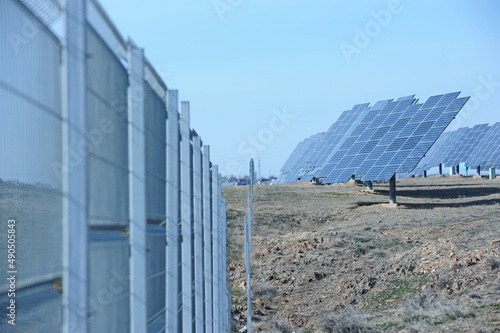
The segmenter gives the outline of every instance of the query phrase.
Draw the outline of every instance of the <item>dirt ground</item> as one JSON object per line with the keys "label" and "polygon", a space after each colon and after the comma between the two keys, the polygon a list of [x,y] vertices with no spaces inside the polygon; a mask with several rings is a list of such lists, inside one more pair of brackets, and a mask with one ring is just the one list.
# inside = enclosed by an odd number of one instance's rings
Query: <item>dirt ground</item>
{"label": "dirt ground", "polygon": [[[500,179],[493,180],[454,176],[443,177],[399,179],[397,183],[398,207],[392,208],[382,205],[388,202],[388,183],[374,184],[374,193],[367,192],[365,185],[353,183],[319,186],[303,183],[255,187],[252,253],[252,307],[253,331],[286,332],[500,332]],[[246,323],[246,291],[243,249],[243,218],[246,213],[246,196],[249,189],[245,187],[224,187],[223,192],[228,204],[229,277],[232,289],[233,331],[243,331]]]}

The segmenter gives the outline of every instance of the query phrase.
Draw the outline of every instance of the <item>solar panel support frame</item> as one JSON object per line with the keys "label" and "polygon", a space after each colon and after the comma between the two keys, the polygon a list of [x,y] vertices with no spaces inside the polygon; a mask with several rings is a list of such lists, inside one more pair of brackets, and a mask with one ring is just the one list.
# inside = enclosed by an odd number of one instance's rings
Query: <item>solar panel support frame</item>
{"label": "solar panel support frame", "polygon": [[496,168],[494,167],[490,167],[489,172],[489,179],[492,180],[496,178]]}
{"label": "solar panel support frame", "polygon": [[390,192],[389,191],[390,203],[391,205],[395,205],[397,204],[396,195],[396,174],[395,174],[390,178],[389,182],[389,186]]}

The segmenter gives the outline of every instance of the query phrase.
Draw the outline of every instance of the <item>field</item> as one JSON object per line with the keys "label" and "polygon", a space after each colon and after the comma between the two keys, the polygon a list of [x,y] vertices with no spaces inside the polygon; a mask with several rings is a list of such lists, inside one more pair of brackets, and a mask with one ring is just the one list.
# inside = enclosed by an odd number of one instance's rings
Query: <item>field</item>
{"label": "field", "polygon": [[[253,331],[288,332],[500,332],[500,179],[493,180],[454,176],[444,177],[399,179],[397,183],[398,207],[392,208],[382,205],[388,202],[388,183],[374,184],[374,192],[367,192],[365,185],[353,183],[320,186],[304,183],[255,187],[252,257]],[[246,198],[248,187],[225,187],[222,191],[228,202],[229,277],[232,289],[233,331],[239,331],[246,323],[246,292],[243,250],[243,217],[246,212]]]}

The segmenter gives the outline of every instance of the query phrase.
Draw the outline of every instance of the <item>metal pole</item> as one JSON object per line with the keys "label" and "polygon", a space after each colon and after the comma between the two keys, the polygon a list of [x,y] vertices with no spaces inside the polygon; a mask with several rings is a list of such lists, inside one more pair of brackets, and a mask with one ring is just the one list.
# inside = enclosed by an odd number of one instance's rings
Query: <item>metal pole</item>
{"label": "metal pole", "polygon": [[396,175],[394,174],[390,179],[390,195],[389,193],[390,199],[390,204],[396,204]]}
{"label": "metal pole", "polygon": [[496,178],[496,169],[494,167],[490,167],[489,172],[489,179],[492,180]]}
{"label": "metal pole", "polygon": [[182,310],[182,332],[190,332],[192,328],[193,314],[192,303],[193,283],[191,274],[193,269],[192,264],[192,236],[191,232],[192,228],[191,186],[192,168],[191,163],[190,124],[190,111],[189,102],[181,101],[180,128],[180,136],[181,140],[180,147],[180,161],[181,193],[180,201],[181,209],[181,232],[182,236],[181,251],[181,276]]}
{"label": "metal pole", "polygon": [[203,257],[204,263],[203,262],[204,294],[204,300],[203,304],[205,313],[204,318],[204,324],[205,328],[204,332],[208,333],[212,333],[213,325],[213,309],[212,305],[213,301],[213,294],[212,271],[213,266],[212,245],[212,213],[213,209],[212,204],[212,178],[210,158],[210,150],[209,146],[205,145],[203,147],[203,168],[202,172],[203,176],[203,234],[204,238],[203,243],[203,247],[204,253]]}
{"label": "metal pole", "polygon": [[146,232],[146,188],[145,123],[144,91],[144,55],[142,50],[129,43],[128,49],[129,65],[129,119],[129,158],[130,162],[129,185],[130,234],[130,269],[132,278],[130,286],[131,290],[131,327],[134,332],[147,331],[147,305],[146,297],[147,293],[146,260],[147,237]]}
{"label": "metal pole", "polygon": [[442,176],[443,176],[443,167],[441,163],[439,165],[439,175]]}
{"label": "metal pole", "polygon": [[[88,188],[87,169],[88,155],[84,155],[82,162],[72,167],[71,172],[63,172],[63,190],[65,197],[63,205],[63,332],[75,331],[88,332],[88,288]],[[63,58],[62,75],[63,98],[62,107],[63,116],[66,120],[63,124],[64,165],[70,165],[68,151],[78,151],[78,143],[87,142],[85,137],[87,116],[86,93],[86,23],[85,15],[86,5],[85,0],[63,1],[64,15],[65,35],[63,39],[62,54]]]}
{"label": "metal pole", "polygon": [[251,243],[253,211],[253,186],[255,182],[255,171],[254,162],[252,158],[250,161],[250,187],[248,195],[248,209],[247,216],[245,216],[245,255],[246,269],[247,291],[247,333],[252,333],[252,320],[251,297],[251,262],[250,258],[251,248],[252,243]]}
{"label": "metal pole", "polygon": [[365,183],[367,186],[367,190],[371,190],[369,191],[373,190],[373,185],[372,181],[368,181]]}
{"label": "metal pole", "polygon": [[212,297],[213,315],[212,322],[213,332],[216,333],[221,332],[220,327],[219,316],[220,306],[219,302],[220,264],[221,259],[218,255],[218,252],[220,240],[220,219],[219,214],[220,206],[219,204],[220,200],[218,188],[219,180],[218,165],[212,165],[212,208],[213,206],[212,215],[213,230],[212,239],[212,255],[213,259],[212,278],[213,292]]}
{"label": "metal pole", "polygon": [[168,90],[167,97],[167,107],[168,117],[166,121],[167,131],[167,148],[166,161],[167,171],[166,194],[167,220],[167,236],[166,259],[167,274],[166,303],[166,319],[168,332],[178,332],[179,328],[179,304],[178,300],[180,289],[178,284],[179,278],[179,232],[178,228],[180,215],[179,209],[180,203],[179,186],[180,188],[179,147],[179,125],[178,102],[178,94],[177,90]]}
{"label": "metal pole", "polygon": [[204,293],[203,270],[203,235],[203,222],[202,218],[203,210],[203,196],[202,185],[203,181],[202,168],[203,161],[201,152],[202,144],[200,137],[194,132],[192,132],[193,144],[193,180],[192,184],[194,201],[194,209],[193,213],[194,227],[194,289],[195,293],[194,306],[195,320],[193,330],[195,332],[204,332],[204,318],[203,297]]}

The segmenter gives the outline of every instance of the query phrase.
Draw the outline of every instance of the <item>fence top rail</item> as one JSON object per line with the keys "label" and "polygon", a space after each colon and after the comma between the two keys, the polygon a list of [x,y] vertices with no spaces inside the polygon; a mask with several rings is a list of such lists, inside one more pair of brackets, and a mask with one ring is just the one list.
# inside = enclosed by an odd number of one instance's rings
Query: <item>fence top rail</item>
{"label": "fence top rail", "polygon": [[146,57],[144,58],[145,62],[145,80],[158,95],[158,96],[164,100],[166,99],[167,86],[164,82],[160,76],[151,64]]}
{"label": "fence top rail", "polygon": [[61,10],[61,5],[60,0],[20,0],[20,2],[34,14],[44,25],[49,26],[60,18]]}
{"label": "fence top rail", "polygon": [[87,13],[87,20],[91,26],[92,26],[118,58],[127,63],[127,43],[97,0],[88,0]]}
{"label": "fence top rail", "polygon": [[[21,0],[12,2],[20,6],[31,16],[32,16],[37,29],[43,29],[47,34],[51,38],[57,43],[61,44],[61,38],[60,31],[54,28],[54,24],[53,23],[58,21],[61,17],[61,10],[59,2],[54,0],[48,1],[49,0],[44,0],[39,3],[34,0]],[[50,7],[53,2],[55,7]],[[33,28],[31,25],[29,28]],[[57,6],[54,4],[57,3]]]}

